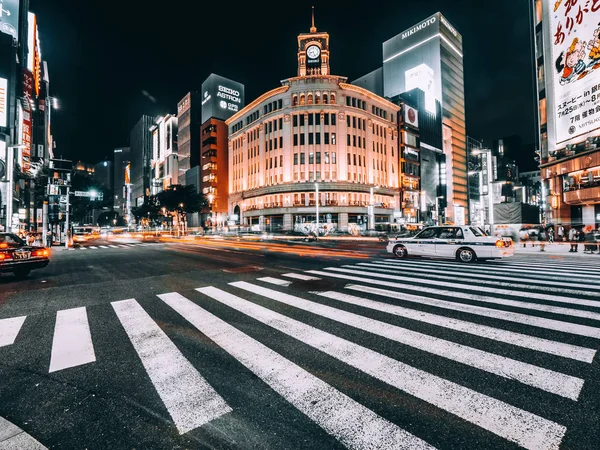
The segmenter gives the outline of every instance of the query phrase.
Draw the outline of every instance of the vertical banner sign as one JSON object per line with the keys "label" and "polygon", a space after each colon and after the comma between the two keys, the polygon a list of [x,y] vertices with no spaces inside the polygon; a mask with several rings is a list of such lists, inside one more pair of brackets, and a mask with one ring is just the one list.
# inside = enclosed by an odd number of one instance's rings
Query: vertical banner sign
{"label": "vertical banner sign", "polygon": [[32,123],[32,107],[31,107],[33,91],[33,76],[31,72],[24,68],[23,73],[23,91],[24,99],[22,123],[22,142],[24,146],[22,150],[22,171],[25,173],[29,173],[31,165],[31,143],[32,129],[31,131]]}
{"label": "vertical banner sign", "polygon": [[20,0],[0,0],[0,32],[2,32],[13,36],[13,38],[18,39],[19,13],[19,8]]}
{"label": "vertical banner sign", "polygon": [[551,80],[554,97],[555,111],[547,112],[555,115],[556,142],[558,144],[600,128],[600,0],[559,1],[553,0],[545,0],[550,20],[549,36],[552,47],[552,62],[546,64],[546,70],[554,72]]}
{"label": "vertical banner sign", "polygon": [[7,127],[7,116],[8,94],[8,82],[6,78],[0,78],[0,127]]}

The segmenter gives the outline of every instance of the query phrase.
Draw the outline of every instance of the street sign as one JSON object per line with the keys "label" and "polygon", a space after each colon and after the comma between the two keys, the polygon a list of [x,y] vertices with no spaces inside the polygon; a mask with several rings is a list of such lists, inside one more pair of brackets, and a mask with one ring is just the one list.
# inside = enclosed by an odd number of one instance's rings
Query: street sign
{"label": "street sign", "polygon": [[92,199],[102,200],[103,198],[103,193],[94,192],[86,191],[74,191],[75,198],[76,197],[88,197]]}

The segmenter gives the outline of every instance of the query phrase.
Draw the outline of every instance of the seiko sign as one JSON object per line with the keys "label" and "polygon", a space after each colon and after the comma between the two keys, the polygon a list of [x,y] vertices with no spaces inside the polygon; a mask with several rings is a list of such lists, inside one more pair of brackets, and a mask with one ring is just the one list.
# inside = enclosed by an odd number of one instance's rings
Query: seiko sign
{"label": "seiko sign", "polygon": [[241,103],[240,92],[237,90],[233,89],[220,85],[218,87],[217,97],[224,99],[219,102],[219,106],[223,109],[228,109],[226,110],[237,112]]}
{"label": "seiko sign", "polygon": [[244,107],[244,85],[215,74],[211,74],[202,84],[202,120],[203,122],[211,118],[226,120]]}
{"label": "seiko sign", "polygon": [[432,25],[436,22],[436,17],[434,16],[425,21],[418,25],[406,31],[401,34],[402,39],[405,39],[417,32],[418,32]]}

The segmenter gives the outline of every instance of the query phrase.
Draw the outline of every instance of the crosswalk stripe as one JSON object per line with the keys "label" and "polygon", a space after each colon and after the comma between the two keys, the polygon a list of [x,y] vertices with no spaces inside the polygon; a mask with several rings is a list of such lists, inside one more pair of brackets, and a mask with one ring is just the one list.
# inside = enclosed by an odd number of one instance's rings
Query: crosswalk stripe
{"label": "crosswalk stripe", "polygon": [[444,358],[448,359],[494,374],[501,377],[514,380],[572,400],[577,400],[583,386],[584,380],[499,355],[383,322],[377,320],[269,289],[246,282],[241,281],[228,284],[236,287],[269,298],[273,300],[359,329]]}
{"label": "crosswalk stripe", "polygon": [[79,247],[80,250],[87,250],[87,248],[85,247]]}
{"label": "crosswalk stripe", "polygon": [[0,319],[0,347],[11,345],[15,342],[17,336],[27,316],[19,316],[19,317]]}
{"label": "crosswalk stripe", "polygon": [[271,277],[264,277],[260,278],[256,278],[260,281],[280,286],[284,286],[286,287],[292,284],[292,282],[291,281],[283,280],[277,278]]}
{"label": "crosswalk stripe", "polygon": [[126,245],[119,245],[119,247],[124,248],[128,248],[128,246]]}
{"label": "crosswalk stripe", "polygon": [[531,413],[465,387],[415,368],[369,349],[255,304],[216,288],[210,287],[197,290],[206,295],[329,355],[397,388],[497,435],[530,449],[553,449],[558,448],[566,431],[566,427]]}
{"label": "crosswalk stripe", "polygon": [[[429,449],[433,447],[383,418],[277,353],[177,293],[158,295],[161,299],[207,336],[251,371],[300,411],[350,449]],[[219,290],[210,287],[197,290],[207,295],[220,297]]]}
{"label": "crosswalk stripe", "polygon": [[309,276],[307,275],[295,273],[288,273],[286,274],[282,274],[282,276],[290,278],[297,279],[305,281],[313,281],[320,280],[321,278]]}
{"label": "crosswalk stripe", "polygon": [[91,246],[88,248],[93,249],[97,249],[99,248],[95,246]]}
{"label": "crosswalk stripe", "polygon": [[[572,271],[564,271],[552,269],[544,270],[529,267],[517,268],[506,265],[492,265],[488,263],[484,265],[474,266],[468,266],[448,263],[440,261],[430,262],[423,260],[419,261],[415,260],[408,261],[384,259],[379,262],[386,264],[401,267],[423,267],[439,269],[459,269],[463,273],[486,273],[509,276],[512,273],[517,273],[522,276],[547,280],[548,279],[565,280],[565,274],[568,280],[576,283],[589,282],[590,278]],[[525,269],[535,270],[531,273],[524,272]]]}
{"label": "crosswalk stripe", "polygon": [[[349,284],[345,288],[357,291],[376,294],[409,302],[418,303],[451,310],[508,321],[561,332],[600,339],[600,329],[593,327],[551,319],[489,308],[426,297],[413,295],[366,286]],[[387,286],[396,287],[399,285],[393,286],[396,283],[378,283]],[[357,277],[351,277],[356,281],[363,281]]]}
{"label": "crosswalk stripe", "polygon": [[183,355],[168,337],[139,304],[134,298],[111,303],[132,344],[138,355],[151,381],[173,420],[180,434],[188,432],[232,411],[231,407],[216,392]]}
{"label": "crosswalk stripe", "polygon": [[101,245],[98,247],[106,249],[106,248],[110,248],[109,247],[105,245]]}
{"label": "crosswalk stripe", "polygon": [[81,307],[57,311],[49,371],[50,373],[96,361],[89,325],[86,309],[85,307]]}
{"label": "crosswalk stripe", "polygon": [[420,311],[338,292],[332,291],[315,292],[320,296],[398,316],[430,324],[513,345],[563,357],[588,363],[592,363],[596,350],[510,331],[453,318]]}
{"label": "crosswalk stripe", "polygon": [[118,248],[118,246],[114,245],[108,245],[108,247],[113,248]]}
{"label": "crosswalk stripe", "polygon": [[[600,302],[557,296],[512,291],[510,290],[490,288],[481,286],[467,285],[463,283],[454,283],[420,278],[416,281],[414,278],[373,272],[341,268],[330,267],[325,270],[361,275],[367,275],[371,277],[388,279],[396,281],[405,281],[455,288],[487,293],[509,295],[526,298],[530,298],[589,306],[600,307]],[[535,310],[596,320],[600,320],[600,313],[570,308],[554,306],[515,300],[507,300],[499,298],[438,289],[405,284],[404,288],[425,292],[444,295],[464,299],[468,299],[488,303],[499,304],[519,308]],[[379,283],[379,280],[372,279],[370,283]]]}
{"label": "crosswalk stripe", "polygon": [[559,263],[551,263],[543,262],[545,263],[525,262],[521,263],[514,262],[516,263],[500,264],[491,264],[495,267],[505,267],[505,266],[517,268],[548,270],[553,269],[572,274],[575,272],[577,274],[582,274],[591,275],[598,274],[600,270],[596,267],[585,265],[580,266],[577,264],[572,265]]}
{"label": "crosswalk stripe", "polygon": [[[440,268],[426,267],[416,267],[400,266],[388,263],[377,262],[375,263],[356,263],[360,266],[400,270],[403,272],[414,272],[434,275],[445,279],[468,278],[478,278],[477,282],[491,284],[508,287],[512,286],[529,287],[532,289],[545,290],[550,290],[553,292],[560,292],[576,294],[588,294],[592,291],[600,291],[600,284],[585,281],[585,289],[579,289],[583,286],[581,282],[575,282],[557,281],[566,279],[562,276],[556,280],[552,280],[548,277],[542,279],[519,277],[512,274],[495,275],[493,272],[487,271],[478,273],[472,272],[444,270],[440,273]],[[513,282],[521,282],[526,283],[531,286],[522,286]],[[567,289],[557,290],[558,285]],[[533,286],[537,284],[542,286]]]}

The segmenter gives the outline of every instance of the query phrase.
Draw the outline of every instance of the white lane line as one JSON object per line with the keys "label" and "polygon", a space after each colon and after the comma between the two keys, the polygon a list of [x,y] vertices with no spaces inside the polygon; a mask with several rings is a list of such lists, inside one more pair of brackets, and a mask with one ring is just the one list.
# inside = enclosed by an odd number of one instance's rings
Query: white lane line
{"label": "white lane line", "polygon": [[[430,445],[388,421],[269,348],[177,293],[169,293],[158,296],[200,331],[231,355],[300,411],[337,439],[348,448],[359,450],[376,449],[433,449]],[[197,290],[211,297],[218,296],[220,291],[211,287]]]}
{"label": "white lane line", "polygon": [[0,450],[49,450],[44,446],[30,435],[15,425],[4,418],[0,417]]}
{"label": "white lane line", "polygon": [[[441,273],[439,268],[406,267],[383,263],[357,263],[358,266],[376,268],[380,270],[387,270],[391,273],[405,272],[415,272],[424,276],[435,277],[442,279],[455,280],[458,278],[477,279],[476,283],[508,287],[515,287],[521,289],[533,289],[554,292],[558,292],[579,295],[589,295],[593,293],[600,295],[598,292],[589,292],[591,291],[600,291],[600,285],[595,285],[587,282],[583,285],[587,289],[581,289],[582,283],[565,282],[546,279],[521,278],[510,274],[506,274],[502,276],[493,275],[491,272],[479,273],[445,270]],[[351,267],[349,264],[342,267]],[[600,307],[600,302],[596,305]]]}
{"label": "white lane line", "polygon": [[[509,290],[483,287],[470,285],[466,283],[455,283],[419,278],[406,277],[366,271],[331,267],[325,269],[327,270],[386,279],[411,283],[415,282],[437,286],[469,290],[479,292],[507,295],[545,300],[550,300],[563,302],[575,304],[600,307],[600,302],[548,295],[546,296],[533,293],[517,292]],[[539,311],[584,318],[600,321],[600,313],[582,310],[514,300],[507,300],[499,298],[467,293],[441,290],[442,289],[405,284],[404,288],[423,292],[446,295],[461,299],[467,299],[481,302]],[[379,280],[371,278],[371,283],[379,283]],[[564,300],[557,300],[559,298]]]}
{"label": "white lane line", "polygon": [[[445,309],[454,310],[517,323],[525,324],[536,327],[600,339],[600,329],[584,325],[501,310],[460,303],[421,296],[413,295],[402,292],[389,291],[381,289],[358,285],[347,285],[346,288],[356,290],[363,292],[369,292],[414,303],[421,303]],[[347,275],[318,271],[310,271],[310,273],[353,281],[369,283],[373,283],[372,279]],[[397,288],[405,288],[406,286],[401,283],[389,282],[383,281],[376,281],[376,285]],[[445,290],[440,293],[444,294]]]}
{"label": "white lane line", "polygon": [[96,361],[89,325],[86,309],[85,307],[80,307],[71,309],[63,310],[57,312],[49,371],[50,373]]}
{"label": "white lane line", "polygon": [[0,319],[0,347],[11,345],[15,342],[17,336],[27,316],[21,316],[19,317],[10,318],[4,319]]}
{"label": "white lane line", "polygon": [[183,355],[175,345],[139,304],[135,299],[130,299],[111,303],[158,394],[172,418],[180,434],[186,433],[232,411],[232,409],[225,401],[210,385]]}
{"label": "white lane line", "polygon": [[[276,329],[288,335],[407,393],[493,433],[529,449],[557,449],[566,431],[565,427],[536,415],[465,387],[413,367],[372,350],[265,308],[213,287],[209,287],[197,290],[226,305]],[[234,340],[233,345],[240,345]]]}
{"label": "white lane line", "polygon": [[584,380],[530,364],[485,351],[390,324],[294,296],[282,293],[246,282],[234,282],[229,284],[236,287],[294,307],[397,342],[408,346],[506,378],[576,401],[584,384]]}
{"label": "white lane line", "polygon": [[600,285],[600,281],[596,281],[596,278],[585,277],[572,271],[562,273],[555,271],[545,271],[534,269],[534,272],[529,273],[522,269],[506,268],[498,266],[492,266],[484,265],[469,267],[459,266],[451,264],[439,263],[429,263],[422,261],[412,261],[404,263],[396,260],[382,260],[377,262],[382,265],[393,267],[398,267],[403,269],[418,268],[428,268],[433,270],[448,269],[459,269],[463,275],[469,275],[472,273],[498,275],[503,275],[508,277],[512,280],[515,272],[519,275],[523,276],[526,281],[540,280],[543,282],[549,280],[553,280],[566,281],[565,275],[569,275],[567,279],[569,282],[574,283],[579,286],[583,283],[588,283]]}
{"label": "white lane line", "polygon": [[103,245],[101,245],[98,247],[106,249],[110,247]]}
{"label": "white lane line", "polygon": [[285,274],[282,274],[282,276],[290,278],[297,279],[305,281],[312,281],[321,280],[321,278],[309,276],[307,275],[295,273],[289,273]]}
{"label": "white lane line", "polygon": [[453,318],[411,309],[399,306],[333,291],[315,293],[320,296],[398,316],[434,325],[525,348],[576,360],[591,364],[595,356],[596,350],[510,331],[500,329]]}
{"label": "white lane line", "polygon": [[276,285],[280,286],[284,286],[286,287],[291,285],[293,283],[290,281],[284,280],[272,277],[264,277],[260,278],[257,278],[257,280]]}

